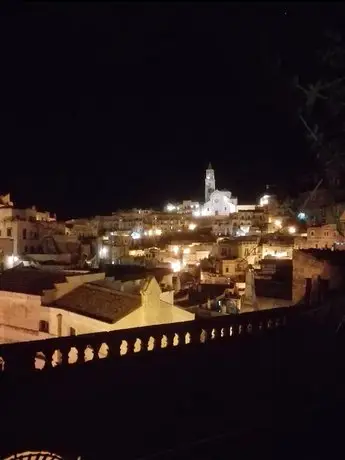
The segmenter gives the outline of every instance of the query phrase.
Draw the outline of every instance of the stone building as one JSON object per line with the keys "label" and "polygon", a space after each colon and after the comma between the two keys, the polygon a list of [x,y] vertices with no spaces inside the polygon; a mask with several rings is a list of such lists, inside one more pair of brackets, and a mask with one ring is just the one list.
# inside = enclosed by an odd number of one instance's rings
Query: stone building
{"label": "stone building", "polygon": [[345,262],[345,253],[341,251],[324,250],[316,249],[308,249],[306,250],[295,250],[293,256],[293,301],[295,304],[302,303],[317,303],[327,296],[329,292],[343,289],[345,278],[344,274]]}
{"label": "stone building", "polygon": [[167,323],[193,320],[195,315],[173,305],[173,290],[162,291],[154,275],[129,282],[117,282],[112,279],[105,279],[105,273],[49,271],[43,269],[17,267],[3,273],[0,277],[0,343],[41,339],[51,337],[74,335]]}
{"label": "stone building", "polygon": [[230,259],[224,258],[217,261],[217,270],[220,274],[222,276],[235,278],[240,276],[244,276],[248,266],[248,262],[244,259],[245,260],[237,259]]}
{"label": "stone building", "polygon": [[88,238],[92,237],[96,238],[99,233],[99,222],[95,219],[73,219],[66,221],[66,232],[69,234],[74,235],[78,237]]}
{"label": "stone building", "polygon": [[[322,249],[331,249],[331,248],[339,250],[345,249],[345,240],[344,236],[339,233],[338,229],[336,224],[328,224],[326,225],[309,227],[307,230],[307,239],[306,243],[309,248]],[[343,227],[344,222],[342,219],[341,224]]]}
{"label": "stone building", "polygon": [[66,223],[69,233],[82,237],[93,237],[102,236],[109,237],[117,237],[128,238],[132,241],[133,240],[153,239],[158,238],[163,234],[180,231],[189,230],[191,224],[195,223],[195,219],[193,219],[192,215],[187,213],[183,214],[179,212],[160,212],[149,210],[134,209],[127,211],[119,211],[111,215],[101,216],[96,216],[89,220],[85,219],[75,219],[71,220]]}
{"label": "stone building", "polygon": [[41,212],[37,210],[35,206],[25,209],[20,209],[16,208],[10,198],[6,201],[1,201],[0,208],[0,246],[2,246],[3,239],[8,239],[12,240],[13,252],[11,256],[13,260],[18,259],[26,254],[40,254],[44,253],[44,242],[54,237],[65,237],[65,223],[56,221],[56,215],[53,215],[49,212]]}
{"label": "stone building", "polygon": [[242,236],[259,234],[267,230],[267,223],[268,216],[264,209],[259,207],[253,206],[244,207],[245,209],[241,209],[239,204],[236,212],[227,216],[215,216],[212,222],[212,232],[217,236]]}
{"label": "stone building", "polygon": [[260,238],[256,236],[242,236],[244,237],[230,238],[223,238],[218,240],[217,244],[213,247],[212,255],[218,259],[243,259],[249,264],[253,265],[257,265],[261,257],[261,253]]}
{"label": "stone building", "polygon": [[280,234],[274,235],[268,235],[270,234],[261,236],[261,252],[262,258],[292,259],[294,246],[294,236],[284,235]]}
{"label": "stone building", "polygon": [[[258,297],[269,299],[284,300],[288,301],[288,305],[292,305],[292,277],[293,271],[292,266],[293,264],[291,259],[285,259],[272,258],[268,259],[262,259],[260,262],[260,268],[255,271],[255,286]],[[280,301],[277,305],[282,305]]]}
{"label": "stone building", "polygon": [[210,163],[206,171],[205,180],[205,203],[193,212],[194,216],[200,217],[201,216],[227,216],[237,210],[237,198],[233,197],[230,191],[221,191],[216,189],[215,174],[211,164]]}

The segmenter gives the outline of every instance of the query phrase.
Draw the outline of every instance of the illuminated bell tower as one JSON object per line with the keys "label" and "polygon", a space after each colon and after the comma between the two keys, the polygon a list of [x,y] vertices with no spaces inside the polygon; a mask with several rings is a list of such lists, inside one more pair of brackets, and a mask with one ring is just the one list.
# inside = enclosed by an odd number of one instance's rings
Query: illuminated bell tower
{"label": "illuminated bell tower", "polygon": [[211,163],[209,163],[209,165],[206,171],[205,184],[205,202],[209,202],[210,196],[215,190],[215,175]]}

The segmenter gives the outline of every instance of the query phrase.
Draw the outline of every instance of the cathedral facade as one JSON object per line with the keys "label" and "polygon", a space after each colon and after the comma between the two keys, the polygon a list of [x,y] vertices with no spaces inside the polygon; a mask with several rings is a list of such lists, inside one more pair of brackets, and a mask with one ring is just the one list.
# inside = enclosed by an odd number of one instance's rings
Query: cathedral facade
{"label": "cathedral facade", "polygon": [[210,162],[206,171],[205,182],[205,203],[201,207],[198,215],[205,216],[228,216],[229,214],[237,212],[238,199],[236,197],[232,197],[231,191],[222,191],[216,189],[215,177],[215,173]]}

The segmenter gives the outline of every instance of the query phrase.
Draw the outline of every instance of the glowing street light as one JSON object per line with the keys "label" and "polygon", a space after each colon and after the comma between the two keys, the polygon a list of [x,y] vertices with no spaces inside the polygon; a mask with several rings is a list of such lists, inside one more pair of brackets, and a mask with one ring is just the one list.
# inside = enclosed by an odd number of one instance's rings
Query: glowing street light
{"label": "glowing street light", "polygon": [[198,226],[194,223],[190,223],[192,224],[189,224],[188,229],[192,231],[196,229],[195,228]]}
{"label": "glowing street light", "polygon": [[181,269],[181,262],[179,261],[173,261],[175,262],[171,262],[171,267],[173,271],[174,273],[175,271],[175,273],[180,271]]}
{"label": "glowing street light", "polygon": [[103,246],[100,250],[99,253],[100,258],[105,258],[107,256],[108,252],[108,248]]}
{"label": "glowing street light", "polygon": [[306,220],[307,216],[306,217],[306,213],[302,212],[299,212],[298,217],[298,219],[302,220]]}
{"label": "glowing street light", "polygon": [[264,195],[260,200],[260,205],[261,207],[266,206],[269,204],[269,200],[270,196],[268,195]]}
{"label": "glowing street light", "polygon": [[169,212],[171,212],[175,210],[176,209],[176,205],[175,207],[174,205],[169,203],[166,207],[166,210]]}
{"label": "glowing street light", "polygon": [[296,232],[296,228],[294,226],[290,226],[288,229],[288,231],[290,234],[294,234]]}
{"label": "glowing street light", "polygon": [[175,253],[173,254],[178,254],[179,252],[179,247],[178,246],[174,246],[172,249],[172,251]]}
{"label": "glowing street light", "polygon": [[281,228],[282,226],[282,221],[280,219],[276,219],[274,223],[276,227]]}
{"label": "glowing street light", "polygon": [[139,232],[132,232],[131,236],[133,240],[137,240],[141,238],[141,236]]}

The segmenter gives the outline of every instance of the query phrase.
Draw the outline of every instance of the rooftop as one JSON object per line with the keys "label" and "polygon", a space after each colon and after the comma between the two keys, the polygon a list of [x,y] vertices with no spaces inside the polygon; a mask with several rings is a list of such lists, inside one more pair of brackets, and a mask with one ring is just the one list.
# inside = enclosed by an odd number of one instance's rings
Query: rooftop
{"label": "rooftop", "polygon": [[261,235],[261,243],[267,244],[268,243],[273,243],[286,244],[290,245],[294,243],[294,240],[295,236],[293,235],[286,235],[275,233],[271,234]]}
{"label": "rooftop", "polygon": [[193,242],[208,243],[212,243],[216,241],[216,237],[212,234],[210,232],[204,233],[196,231],[190,231],[186,232],[178,232],[174,233],[165,236],[160,240],[166,244],[172,244],[175,242],[181,243],[184,242],[189,243]]}
{"label": "rooftop", "polygon": [[162,281],[163,277],[173,272],[170,268],[147,268],[142,266],[134,265],[106,265],[106,277],[115,277],[115,280],[127,281],[141,279],[145,278],[149,275],[153,275],[156,279],[159,284]]}
{"label": "rooftop", "polygon": [[111,324],[118,321],[134,311],[141,306],[141,296],[130,294],[112,289],[106,283],[102,284],[97,282],[83,284],[55,301],[54,305],[69,311],[87,316],[91,318],[106,322]]}
{"label": "rooftop", "polygon": [[245,236],[235,237],[227,237],[219,238],[218,240],[218,244],[227,244],[232,243],[236,244],[240,242],[259,242],[260,236],[246,235]]}
{"label": "rooftop", "polygon": [[143,289],[146,282],[147,278],[143,277],[138,279],[130,280],[122,281],[124,280],[115,280],[112,278],[108,278],[101,280],[93,281],[92,284],[101,287],[108,289],[113,290],[119,291],[132,294],[140,295],[141,290]]}
{"label": "rooftop", "polygon": [[67,281],[66,277],[77,276],[81,274],[81,272],[66,271],[60,270],[49,270],[34,266],[26,267],[21,265],[14,268],[4,271],[0,277],[0,290],[27,294],[32,295],[42,295],[44,290],[54,289],[56,283],[63,283]]}
{"label": "rooftop", "polygon": [[[32,295],[42,295],[43,290],[53,289],[55,284],[66,282],[66,274],[62,271],[51,271],[33,267],[24,267],[20,266],[7,270],[6,269],[0,277],[0,290],[22,293]],[[67,275],[71,277],[71,274]]]}

